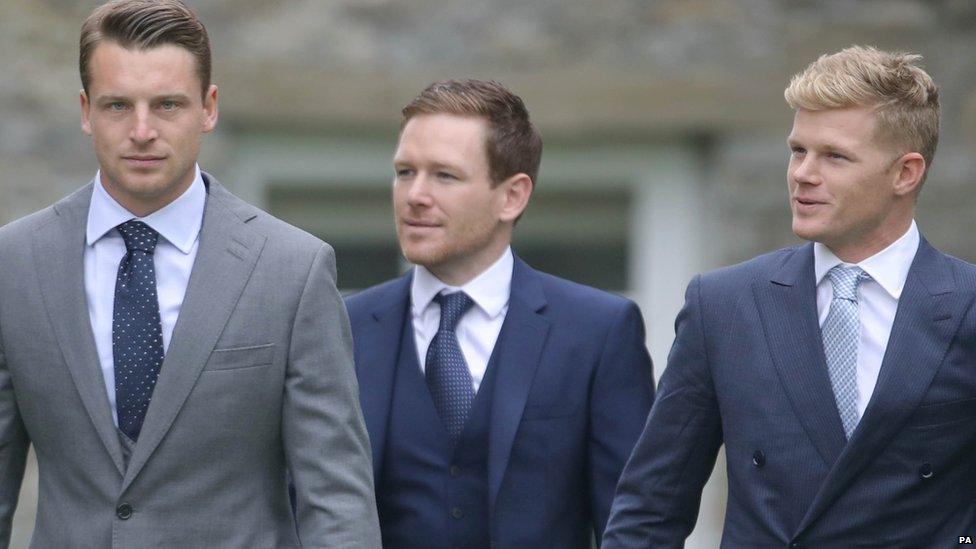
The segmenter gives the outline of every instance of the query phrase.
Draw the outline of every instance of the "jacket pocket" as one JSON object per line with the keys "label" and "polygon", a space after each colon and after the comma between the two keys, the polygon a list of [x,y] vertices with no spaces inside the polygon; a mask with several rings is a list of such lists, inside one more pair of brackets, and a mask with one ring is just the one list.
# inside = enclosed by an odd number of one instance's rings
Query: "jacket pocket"
{"label": "jacket pocket", "polygon": [[935,427],[963,421],[976,419],[976,397],[919,406],[909,420],[908,427],[912,428]]}
{"label": "jacket pocket", "polygon": [[270,343],[261,345],[223,349],[214,349],[205,367],[205,371],[223,371],[253,368],[270,365],[273,361],[274,343]]}
{"label": "jacket pocket", "polygon": [[576,414],[579,408],[578,404],[572,403],[565,403],[549,406],[541,406],[531,405],[525,407],[522,418],[524,420],[532,420],[551,419],[563,417],[572,416]]}

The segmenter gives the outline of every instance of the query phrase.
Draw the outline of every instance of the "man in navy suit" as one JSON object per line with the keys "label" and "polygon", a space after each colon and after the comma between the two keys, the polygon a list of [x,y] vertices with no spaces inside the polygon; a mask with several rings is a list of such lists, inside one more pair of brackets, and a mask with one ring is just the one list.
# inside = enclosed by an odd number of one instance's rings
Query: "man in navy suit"
{"label": "man in navy suit", "polygon": [[935,250],[919,233],[914,220],[915,204],[937,146],[939,114],[938,88],[919,66],[920,57],[855,46],[817,60],[792,80],[784,95],[796,114],[789,140],[788,188],[795,234],[809,242],[692,279],[676,323],[676,337],[648,424],[622,476],[605,538],[605,548],[680,547],[695,524],[702,489],[722,443],[726,448],[729,491],[722,547],[912,547],[955,546],[960,536],[973,534],[976,509],[976,344],[976,267]]}
{"label": "man in navy suit", "polygon": [[393,199],[398,240],[405,257],[416,266],[403,276],[348,298],[363,409],[370,438],[384,546],[388,548],[509,547],[585,548],[603,532],[618,477],[640,433],[653,399],[653,378],[640,311],[631,301],[532,270],[510,248],[513,227],[530,201],[543,147],[521,99],[495,82],[465,80],[433,83],[405,108],[394,163]]}

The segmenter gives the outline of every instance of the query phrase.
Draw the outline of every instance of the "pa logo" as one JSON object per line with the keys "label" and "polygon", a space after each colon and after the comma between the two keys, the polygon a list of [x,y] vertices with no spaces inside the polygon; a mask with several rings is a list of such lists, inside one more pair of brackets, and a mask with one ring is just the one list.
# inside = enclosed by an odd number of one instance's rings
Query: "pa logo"
{"label": "pa logo", "polygon": [[973,537],[971,536],[959,536],[958,538],[958,542],[960,545],[965,544],[973,544]]}

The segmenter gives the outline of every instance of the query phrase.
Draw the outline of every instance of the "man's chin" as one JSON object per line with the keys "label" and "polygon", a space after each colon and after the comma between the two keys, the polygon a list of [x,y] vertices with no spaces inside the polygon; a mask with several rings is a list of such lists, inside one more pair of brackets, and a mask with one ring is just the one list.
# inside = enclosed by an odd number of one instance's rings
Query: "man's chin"
{"label": "man's chin", "polygon": [[423,265],[428,262],[428,254],[421,252],[414,247],[401,245],[401,250],[404,257],[409,263],[416,265]]}
{"label": "man's chin", "polygon": [[116,176],[110,177],[111,185],[133,196],[143,196],[150,197],[154,195],[159,195],[166,186],[164,179],[159,173],[136,170],[126,170]]}
{"label": "man's chin", "polygon": [[823,233],[815,227],[812,227],[809,223],[799,222],[794,219],[792,226],[793,233],[799,238],[808,241],[818,242],[823,237]]}
{"label": "man's chin", "polygon": [[405,247],[403,250],[403,254],[406,260],[412,264],[424,267],[430,269],[435,268],[442,263],[444,254],[440,250],[420,249]]}

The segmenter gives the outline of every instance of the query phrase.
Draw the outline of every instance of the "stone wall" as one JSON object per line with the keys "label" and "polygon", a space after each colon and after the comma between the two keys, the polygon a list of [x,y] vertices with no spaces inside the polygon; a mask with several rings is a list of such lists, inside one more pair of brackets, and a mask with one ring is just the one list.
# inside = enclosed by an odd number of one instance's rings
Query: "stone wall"
{"label": "stone wall", "polygon": [[[218,175],[228,170],[236,133],[262,131],[344,135],[395,131],[399,108],[432,79],[469,76],[500,79],[524,97],[545,137],[598,143],[603,139],[666,140],[699,142],[709,204],[721,211],[709,265],[728,264],[792,242],[785,194],[786,137],[792,116],[781,96],[789,77],[819,55],[856,43],[923,53],[929,71],[941,85],[944,117],[940,150],[920,202],[918,218],[921,229],[934,244],[964,258],[976,261],[976,193],[971,192],[976,126],[976,3],[960,0],[659,0],[651,3],[641,0],[292,0],[280,3],[257,0],[191,0],[212,34],[215,80],[221,87],[221,125],[206,141],[202,164]],[[89,180],[97,169],[86,137],[80,132],[78,110],[77,35],[82,19],[96,2],[69,0],[3,0],[0,4],[0,214],[0,224],[39,209]]]}
{"label": "stone wall", "polygon": [[[511,0],[435,2],[430,0],[294,0],[282,4],[247,0],[204,0],[191,2],[211,30],[215,59],[215,81],[221,85],[222,127],[205,145],[207,167],[219,174],[228,156],[227,139],[238,128],[325,132],[388,131],[395,127],[399,107],[432,79],[453,76],[492,77],[507,83],[525,98],[544,134],[554,138],[644,137],[669,138],[703,137],[711,144],[708,161],[716,200],[721,200],[732,237],[720,262],[739,259],[788,241],[784,187],[785,145],[791,115],[780,97],[788,77],[818,55],[856,42],[920,52],[943,90],[943,141],[919,211],[921,227],[936,242],[962,256],[976,259],[976,245],[967,237],[974,227],[966,214],[976,203],[968,189],[976,137],[976,64],[972,60],[976,45],[976,4],[962,0],[918,1],[633,0],[519,1]],[[43,206],[89,179],[96,167],[78,121],[77,33],[82,19],[95,2],[63,0],[4,0],[0,5],[0,123],[0,221],[8,221]]]}

